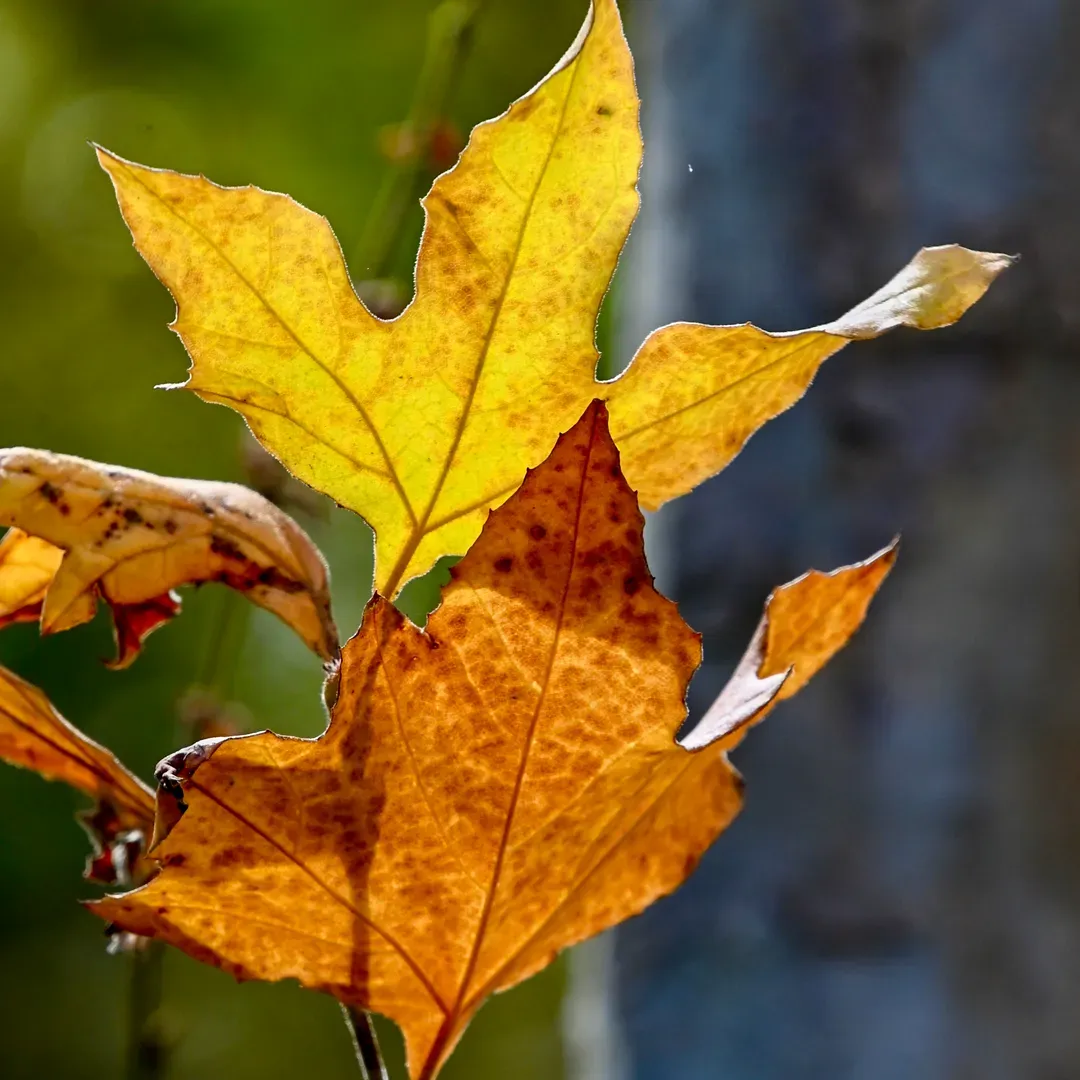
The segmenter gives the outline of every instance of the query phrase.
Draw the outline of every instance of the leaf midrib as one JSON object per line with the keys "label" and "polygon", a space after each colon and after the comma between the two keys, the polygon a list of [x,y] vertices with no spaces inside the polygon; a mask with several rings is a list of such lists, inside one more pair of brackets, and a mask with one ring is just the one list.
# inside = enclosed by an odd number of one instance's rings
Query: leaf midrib
{"label": "leaf midrib", "polygon": [[524,210],[503,284],[495,303],[491,318],[479,351],[476,364],[451,443],[426,506],[414,526],[410,537],[390,572],[384,590],[389,596],[393,595],[412,558],[424,537],[434,530],[430,525],[431,515],[444,487],[469,422],[471,412],[510,287],[513,282],[525,235],[531,221],[534,207],[557,145],[562,135],[580,64],[580,55],[570,71],[565,94],[555,132]]}
{"label": "leaf midrib", "polygon": [[[589,467],[595,446],[597,420],[595,416],[589,436],[588,451],[582,464],[569,564],[547,662],[526,736],[506,816],[494,867],[484,904],[474,937],[473,947],[461,978],[457,998],[447,1013],[440,1036],[444,1039],[451,1032],[463,1012],[471,979],[476,967],[494,906],[509,841],[533,743],[559,649],[560,638],[570,589],[574,576],[585,487],[588,479]],[[438,1037],[429,1054],[425,1071],[441,1052],[440,1041]]]}

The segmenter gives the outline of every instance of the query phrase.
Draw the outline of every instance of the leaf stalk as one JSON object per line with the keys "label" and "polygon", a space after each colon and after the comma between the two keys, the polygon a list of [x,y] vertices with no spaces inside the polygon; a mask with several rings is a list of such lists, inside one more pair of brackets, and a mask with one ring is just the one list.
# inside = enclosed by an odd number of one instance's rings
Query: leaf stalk
{"label": "leaf stalk", "polygon": [[129,1023],[126,1074],[127,1080],[160,1080],[165,1074],[167,1051],[160,1020],[163,982],[164,943],[152,939],[133,951],[131,958],[131,972],[129,1002]]}
{"label": "leaf stalk", "polygon": [[371,1015],[342,1003],[341,1008],[350,1033],[357,1061],[363,1080],[390,1080],[378,1042]]}

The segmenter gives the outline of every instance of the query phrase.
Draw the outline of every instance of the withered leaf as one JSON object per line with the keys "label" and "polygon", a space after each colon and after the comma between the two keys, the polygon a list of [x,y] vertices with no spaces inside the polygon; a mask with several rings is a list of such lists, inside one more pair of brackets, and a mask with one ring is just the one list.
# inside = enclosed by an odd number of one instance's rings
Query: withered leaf
{"label": "withered leaf", "polygon": [[316,547],[292,519],[258,494],[236,484],[168,478],[45,451],[17,448],[0,450],[0,523],[15,526],[0,546],[0,620],[9,621],[40,615],[41,633],[58,632],[91,620],[100,597],[112,607],[119,653],[113,667],[125,667],[134,660],[146,635],[179,612],[179,599],[171,590],[183,584],[217,581],[230,586],[281,618],[325,661],[337,655],[337,633],[330,614],[327,569]]}
{"label": "withered leaf", "polygon": [[39,620],[45,596],[64,556],[63,550],[35,536],[31,536],[20,529],[11,527],[0,541],[0,627],[14,623]]}
{"label": "withered leaf", "polygon": [[35,771],[47,779],[61,780],[96,799],[95,809],[80,818],[96,848],[86,876],[105,884],[130,884],[145,842],[151,837],[155,808],[153,792],[119,763],[115,757],[65,720],[54,708],[44,693],[7,669],[0,666],[0,759]]}
{"label": "withered leaf", "polygon": [[[265,734],[206,742],[174,755],[159,767],[159,830],[154,852],[164,869],[146,888],[94,904],[100,915],[131,932],[161,938],[242,978],[293,978],[358,1007],[388,1014],[403,1027],[413,1077],[433,1077],[482,1001],[545,966],[559,950],[634,914],[679,884],[740,807],[740,789],[721,740],[690,754],[673,740],[685,716],[684,691],[700,657],[699,639],[654,587],[644,560],[641,511],[621,472],[602,403],[594,402],[514,496],[493,512],[473,547],[458,566],[423,632],[377,595],[343,654],[339,692],[328,731],[315,741]],[[776,695],[786,676],[754,676],[768,685],[746,710],[744,692],[718,728],[730,732]],[[804,660],[795,639],[776,654],[799,671]],[[876,582],[852,582],[864,605]]]}
{"label": "withered leaf", "polygon": [[633,67],[615,0],[595,0],[582,33],[551,74],[497,119],[477,126],[456,166],[438,178],[424,201],[426,224],[417,262],[415,299],[397,320],[381,322],[358,300],[329,222],[286,197],[253,187],[221,188],[204,178],[144,167],[99,150],[137,248],[177,300],[175,324],[193,362],[186,387],[204,399],[238,409],[258,438],[302,480],[365,517],[377,534],[376,586],[388,596],[443,555],[464,552],[479,533],[489,509],[503,501],[593,398],[606,398],[627,479],[649,509],[684,493],[725,466],[757,428],[800,398],[823,361],[851,341],[903,326],[927,329],[955,322],[1010,262],[1007,256],[952,247],[925,249],[884,288],[834,323],[790,334],[769,334],[750,325],[719,327],[680,323],[659,329],[646,340],[624,376],[611,383],[597,383],[594,333],[598,311],[638,207],[637,179],[643,153]]}

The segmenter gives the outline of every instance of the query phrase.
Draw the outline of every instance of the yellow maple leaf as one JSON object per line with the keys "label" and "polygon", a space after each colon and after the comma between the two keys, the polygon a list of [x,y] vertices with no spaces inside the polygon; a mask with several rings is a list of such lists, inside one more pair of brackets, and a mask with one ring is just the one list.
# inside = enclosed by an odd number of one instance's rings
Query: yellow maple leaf
{"label": "yellow maple leaf", "polygon": [[488,511],[506,498],[594,397],[606,398],[627,478],[651,510],[722,469],[760,425],[801,397],[821,362],[853,338],[873,337],[897,325],[930,328],[952,322],[979,298],[1009,258],[955,247],[925,250],[890,284],[840,320],[808,331],[773,336],[754,327],[667,326],[649,337],[622,379],[598,385],[594,329],[599,308],[637,209],[641,141],[632,62],[614,0],[595,0],[582,32],[552,73],[498,119],[477,126],[456,167],[438,178],[423,202],[427,220],[416,267],[416,298],[392,323],[374,318],[357,298],[329,223],[287,197],[253,188],[222,188],[203,178],[146,168],[99,149],[138,249],[177,300],[176,329],[193,360],[187,387],[204,399],[238,409],[258,438],[300,478],[366,518],[377,535],[376,587],[389,596],[444,554],[462,554],[478,534]]}
{"label": "yellow maple leaf", "polygon": [[92,904],[97,913],[129,932],[163,939],[242,978],[287,978],[393,1017],[404,1030],[412,1076],[433,1078],[482,1001],[546,966],[559,950],[633,915],[680,884],[741,806],[741,785],[725,754],[748,724],[760,719],[789,683],[801,687],[852,634],[893,561],[894,548],[831,575],[810,575],[776,592],[743,663],[715,705],[677,744],[674,737],[685,717],[684,692],[701,654],[698,637],[653,586],[644,557],[641,512],[621,472],[602,403],[596,402],[511,498],[493,513],[443,592],[441,605],[420,631],[379,596],[369,605],[362,628],[343,650],[340,689],[327,732],[315,740],[258,735],[199,743],[162,763],[154,850],[163,870],[146,888]]}

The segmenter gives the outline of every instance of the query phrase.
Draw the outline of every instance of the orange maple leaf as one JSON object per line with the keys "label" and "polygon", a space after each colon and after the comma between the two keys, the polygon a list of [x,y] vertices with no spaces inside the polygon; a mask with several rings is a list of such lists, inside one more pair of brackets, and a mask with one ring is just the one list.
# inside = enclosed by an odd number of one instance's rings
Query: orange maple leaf
{"label": "orange maple leaf", "polygon": [[603,405],[597,401],[513,496],[495,512],[453,575],[425,631],[415,627],[378,595],[343,653],[339,695],[326,734],[315,740],[259,735],[208,741],[173,756],[159,767],[159,829],[154,851],[164,870],[143,889],[93,904],[98,913],[130,932],[161,938],[242,978],[293,978],[355,1006],[388,1014],[403,1027],[412,1076],[434,1077],[483,999],[544,967],[559,950],[634,914],[681,883],[741,805],[741,786],[725,755],[745,725],[761,717],[789,680],[801,684],[851,635],[893,559],[893,550],[829,578],[804,578],[778,592],[743,664],[713,710],[677,744],[674,737],[685,717],[684,693],[700,656],[699,638],[655,589],[645,563],[638,501],[622,476]]}

